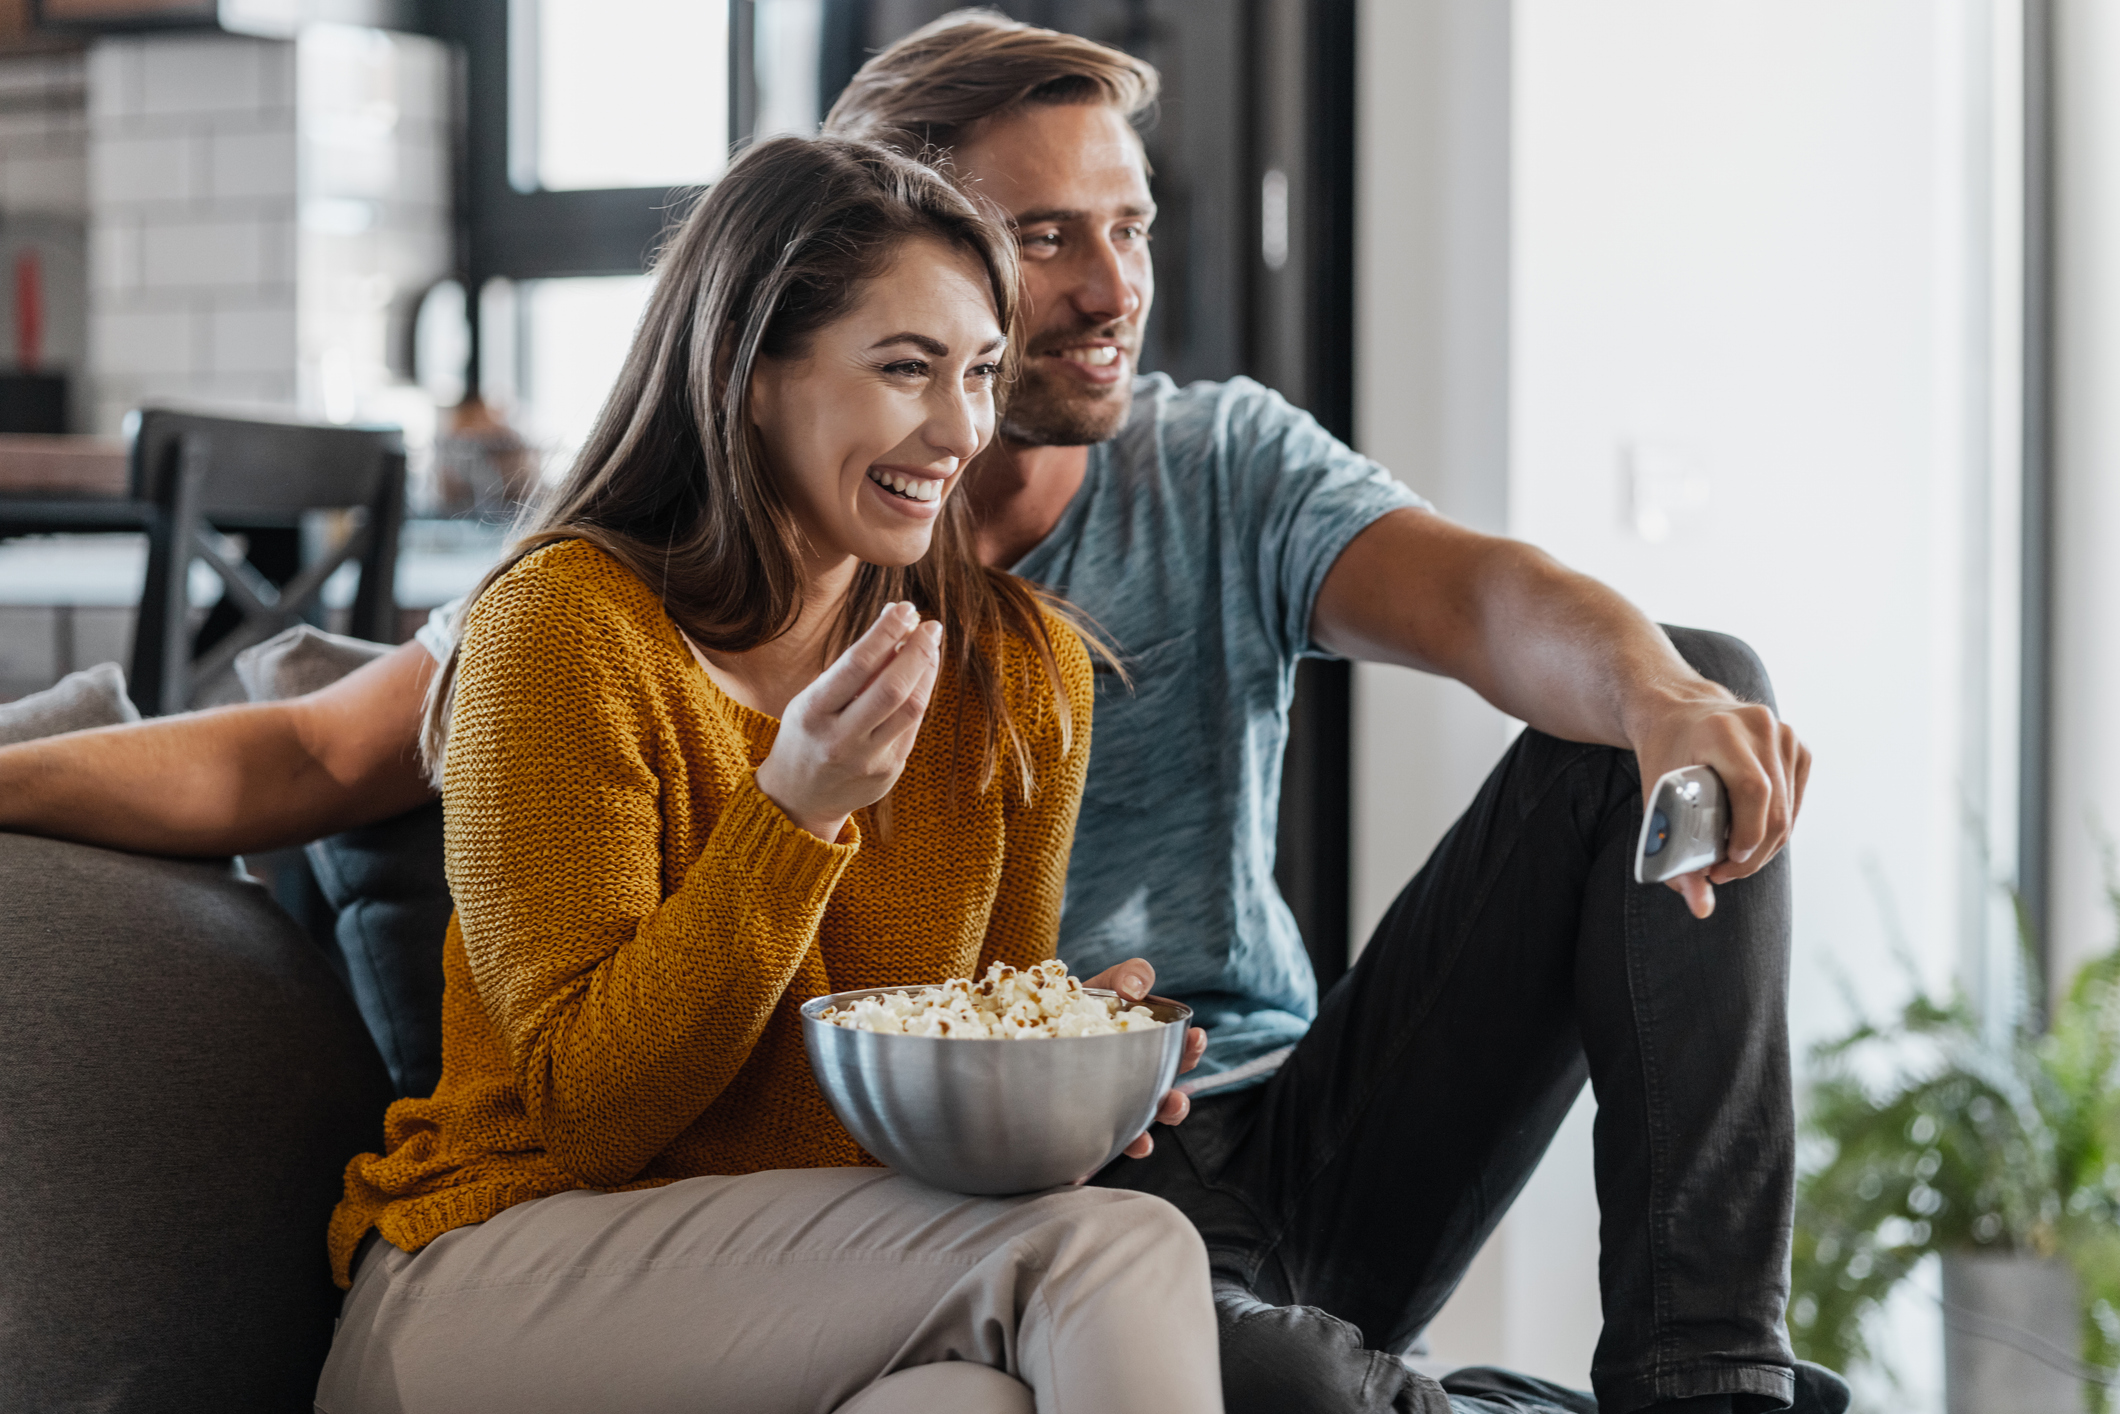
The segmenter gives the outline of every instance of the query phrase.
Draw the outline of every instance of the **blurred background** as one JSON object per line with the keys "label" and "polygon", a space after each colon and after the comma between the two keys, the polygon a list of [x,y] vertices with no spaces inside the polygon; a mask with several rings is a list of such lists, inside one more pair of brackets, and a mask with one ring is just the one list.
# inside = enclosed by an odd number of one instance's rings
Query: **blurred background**
{"label": "blurred background", "polygon": [[[2105,729],[2120,691],[2120,56],[2120,12],[2094,0],[1021,0],[999,9],[1118,45],[1161,66],[1166,96],[1146,140],[1156,169],[1158,296],[1144,365],[1184,380],[1248,373],[1276,387],[1465,523],[1526,538],[1615,585],[1660,619],[1737,633],[1757,647],[1818,763],[1798,840],[1792,1032],[1809,1111],[1792,1332],[1803,1351],[1852,1364],[1867,1409],[2104,1409],[2120,1339],[2111,1233],[2120,1169],[2109,972],[2071,984],[2114,944],[2108,823],[2120,822],[2120,748]],[[409,473],[385,628],[400,637],[478,578],[524,494],[565,467],[604,398],[648,289],[647,263],[671,209],[756,136],[809,131],[865,55],[952,7],[913,0],[5,0],[0,13],[0,701],[102,660],[131,663],[147,541],[96,521],[92,503],[142,491],[127,457],[142,406],[401,430]],[[1284,805],[1280,875],[1328,983],[1475,789],[1515,727],[1462,688],[1393,669],[1306,664]],[[1499,1363],[1583,1385],[1599,1324],[1588,1096],[1426,1340],[1436,1364]],[[225,535],[223,552],[286,584],[328,536],[303,517]],[[200,563],[179,617],[209,627],[228,580]],[[314,617],[345,627],[355,596],[351,563],[331,576]]]}

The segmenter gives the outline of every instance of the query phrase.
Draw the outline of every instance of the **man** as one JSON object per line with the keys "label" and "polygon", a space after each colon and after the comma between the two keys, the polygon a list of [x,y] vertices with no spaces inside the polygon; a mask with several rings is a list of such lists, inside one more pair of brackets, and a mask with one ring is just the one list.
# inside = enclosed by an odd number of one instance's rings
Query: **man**
{"label": "man", "polygon": [[[1062,589],[1112,634],[1134,683],[1102,695],[1061,940],[1069,964],[1187,999],[1212,1037],[1186,1121],[1141,1161],[1121,1160],[1095,1181],[1160,1193],[1194,1218],[1214,1258],[1229,1407],[1241,1410],[1442,1410],[1444,1394],[1389,1355],[1419,1335],[1533,1168],[1587,1075],[1596,1084],[1606,1326],[1589,1398],[1486,1371],[1449,1384],[1456,1408],[1724,1411],[1845,1406],[1837,1380],[1793,1363],[1781,1334],[1794,1158],[1785,1021],[1788,868],[1779,855],[1800,806],[1810,755],[1772,710],[1756,659],[1727,638],[1682,634],[1684,650],[1613,592],[1523,545],[1455,527],[1271,393],[1243,380],[1181,390],[1134,367],[1154,287],[1147,247],[1155,210],[1135,121],[1155,97],[1151,68],[1090,42],[975,13],[943,19],[872,59],[835,106],[826,128],[927,153],[1011,214],[1025,255],[1029,328],[999,452],[973,483],[985,559]],[[287,844],[400,812],[427,799],[413,736],[445,626],[313,697],[0,751],[0,824],[148,851],[215,854]],[[1294,661],[1320,651],[1456,676],[1530,725],[1320,1009],[1300,938],[1271,878],[1279,762]],[[1729,859],[1669,891],[1636,888],[1626,874],[1646,779],[1697,762],[1717,769],[1734,802]]]}

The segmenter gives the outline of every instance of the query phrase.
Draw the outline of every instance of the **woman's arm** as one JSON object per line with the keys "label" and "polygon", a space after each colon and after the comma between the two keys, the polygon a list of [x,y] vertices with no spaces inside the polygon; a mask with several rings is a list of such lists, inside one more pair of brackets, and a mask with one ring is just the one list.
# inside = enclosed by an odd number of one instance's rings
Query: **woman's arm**
{"label": "woman's arm", "polygon": [[129,850],[175,855],[213,856],[283,847],[390,817],[433,798],[417,758],[417,727],[433,660],[425,648],[410,643],[313,694],[280,702],[233,707],[71,733],[0,748],[0,828]]}
{"label": "woman's arm", "polygon": [[[629,1180],[714,1101],[745,1062],[813,944],[825,905],[856,844],[852,830],[831,844],[801,828],[761,791],[746,759],[686,759],[693,789],[703,775],[722,777],[726,802],[677,890],[662,897],[662,796],[675,772],[659,761],[653,663],[675,657],[676,645],[651,633],[648,613],[623,611],[610,595],[556,595],[536,556],[484,594],[467,628],[445,775],[450,869],[472,979],[508,1050],[526,1107],[554,1160],[589,1186],[609,1187]],[[833,720],[912,688],[886,664]],[[706,756],[703,738],[693,735],[690,751]]]}

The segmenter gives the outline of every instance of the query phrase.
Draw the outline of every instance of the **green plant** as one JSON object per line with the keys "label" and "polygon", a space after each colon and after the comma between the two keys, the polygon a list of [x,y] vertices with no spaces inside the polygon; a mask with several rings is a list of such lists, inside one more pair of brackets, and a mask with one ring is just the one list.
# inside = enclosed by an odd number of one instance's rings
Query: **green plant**
{"label": "green plant", "polygon": [[[1846,1035],[1814,1048],[1798,1190],[1789,1329],[1798,1354],[1842,1370],[1869,1359],[1862,1326],[1900,1280],[1930,1253],[1975,1250],[2066,1256],[2077,1272],[2083,1303],[2083,1360],[2101,1371],[2120,1365],[2120,948],[2085,965],[2044,1027],[2032,985],[2024,985],[2003,1034],[1986,1033],[1963,994],[1940,1002],[1916,982],[1911,1000],[1885,1024],[1862,1023]],[[2107,1414],[2112,1390],[2105,1383],[2085,1382],[2087,1410]]]}

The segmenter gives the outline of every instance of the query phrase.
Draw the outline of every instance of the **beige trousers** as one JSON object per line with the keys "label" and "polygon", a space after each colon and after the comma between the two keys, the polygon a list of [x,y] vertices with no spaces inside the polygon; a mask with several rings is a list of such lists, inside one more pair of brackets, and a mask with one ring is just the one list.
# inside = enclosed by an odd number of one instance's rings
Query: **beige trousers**
{"label": "beige trousers", "polygon": [[764,1414],[901,1414],[944,1410],[975,1414],[1220,1414],[1217,1337],[1204,1249],[1191,1223],[1161,1198],[1111,1189],[1075,1188],[1000,1200],[950,1195],[881,1170],[826,1169],[698,1178],[636,1193],[573,1192],[519,1205],[484,1223],[450,1232],[413,1255],[376,1241],[361,1262],[315,1397],[319,1414],[578,1414],[582,1411]]}

